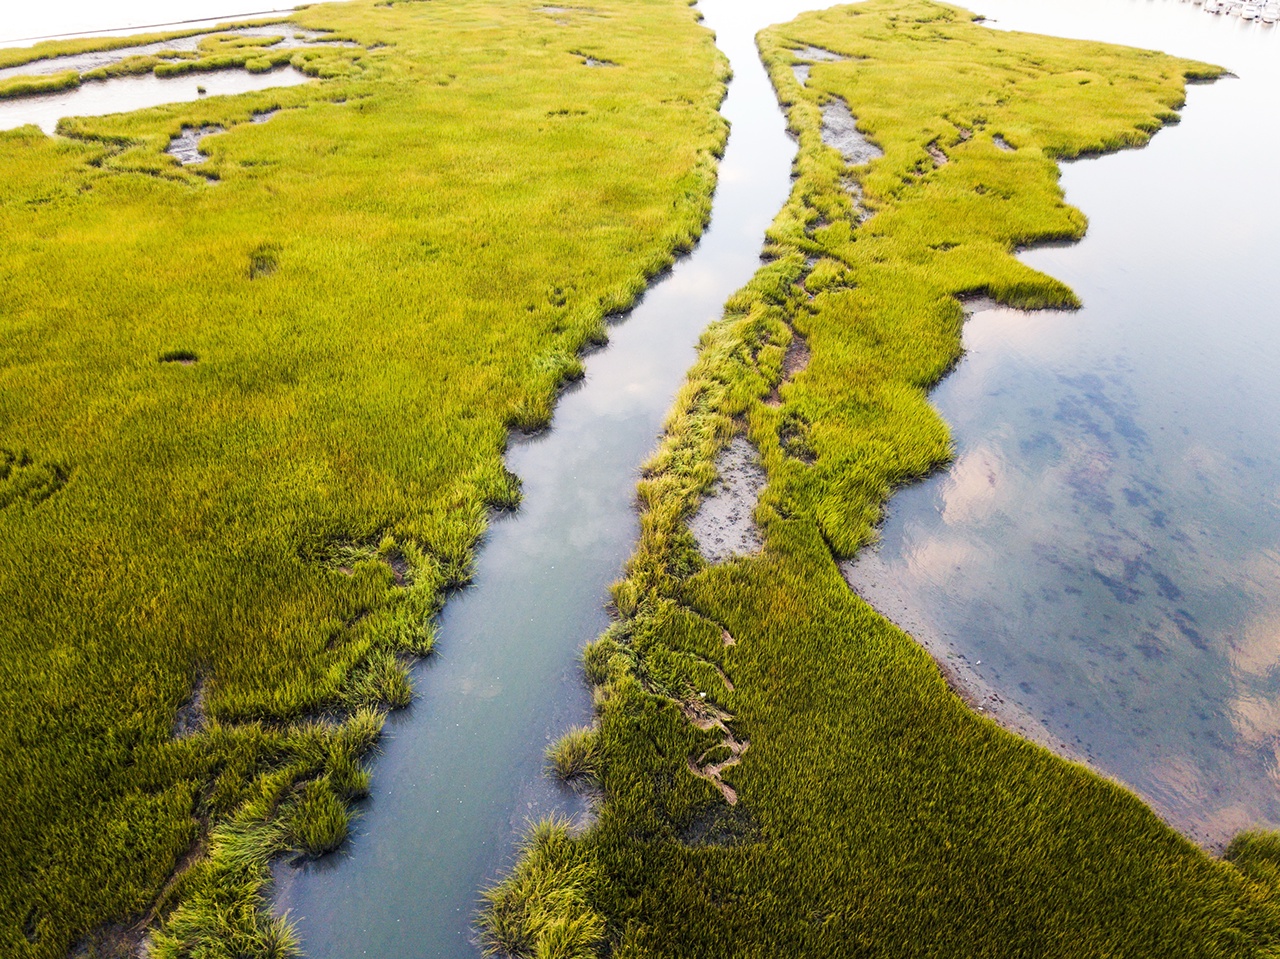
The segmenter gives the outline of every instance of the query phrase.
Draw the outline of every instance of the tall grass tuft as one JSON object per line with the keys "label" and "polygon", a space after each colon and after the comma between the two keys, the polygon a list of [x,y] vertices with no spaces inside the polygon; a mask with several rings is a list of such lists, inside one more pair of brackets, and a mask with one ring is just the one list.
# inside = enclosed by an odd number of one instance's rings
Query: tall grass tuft
{"label": "tall grass tuft", "polygon": [[604,920],[590,905],[592,894],[599,877],[569,833],[567,821],[550,818],[534,825],[525,841],[520,860],[510,875],[483,893],[485,906],[478,925],[484,955],[516,957],[520,959],[596,959],[604,936]]}
{"label": "tall grass tuft", "polygon": [[578,727],[569,731],[547,749],[547,762],[556,775],[566,783],[584,779],[599,780],[601,761],[598,736],[595,730],[588,727]]}
{"label": "tall grass tuft", "polygon": [[337,849],[346,840],[349,829],[349,813],[346,805],[335,792],[329,780],[321,779],[304,783],[298,795],[289,805],[284,817],[291,843],[306,855],[319,856]]}

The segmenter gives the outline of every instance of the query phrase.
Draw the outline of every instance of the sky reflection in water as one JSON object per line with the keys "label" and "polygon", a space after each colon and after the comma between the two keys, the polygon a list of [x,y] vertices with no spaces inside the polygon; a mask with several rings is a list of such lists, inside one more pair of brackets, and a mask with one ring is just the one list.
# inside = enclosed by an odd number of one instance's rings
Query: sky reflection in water
{"label": "sky reflection in water", "polygon": [[1190,3],[1004,0],[971,5],[1006,27],[1150,46],[1223,64],[1240,77],[1190,89],[1181,125],[1160,132],[1148,148],[1064,166],[1066,198],[1091,218],[1082,244],[1030,251],[1024,261],[1072,285],[1086,305],[1079,313],[979,312],[965,327],[966,358],[931,398],[953,430],[957,456],[950,471],[894,497],[879,550],[860,559],[850,574],[859,591],[893,618],[969,663],[981,680],[1043,722],[1047,739],[1062,739],[1103,771],[1132,785],[1187,834],[1216,846],[1247,825],[1280,826],[1280,395],[1274,375],[1280,355],[1280,179],[1273,170],[1280,139],[1280,30],[1211,17]]}

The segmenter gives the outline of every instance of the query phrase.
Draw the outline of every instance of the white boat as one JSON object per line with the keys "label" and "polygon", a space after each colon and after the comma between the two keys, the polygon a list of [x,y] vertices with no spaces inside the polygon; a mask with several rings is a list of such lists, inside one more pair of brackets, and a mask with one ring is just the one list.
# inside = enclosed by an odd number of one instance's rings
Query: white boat
{"label": "white boat", "polygon": [[1260,18],[1264,24],[1274,24],[1280,21],[1280,4],[1272,3],[1268,3],[1262,10]]}
{"label": "white boat", "polygon": [[1203,8],[1204,12],[1212,14],[1221,14],[1223,7],[1223,3],[1219,0],[1204,0]]}
{"label": "white boat", "polygon": [[1255,20],[1261,15],[1261,8],[1257,3],[1251,2],[1247,2],[1242,5],[1240,12],[1240,17],[1245,20]]}

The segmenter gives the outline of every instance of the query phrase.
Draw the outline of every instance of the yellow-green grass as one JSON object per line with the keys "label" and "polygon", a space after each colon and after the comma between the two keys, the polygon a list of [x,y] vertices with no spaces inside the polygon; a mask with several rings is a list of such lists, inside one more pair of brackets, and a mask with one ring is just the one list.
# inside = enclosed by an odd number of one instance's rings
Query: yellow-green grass
{"label": "yellow-green grass", "polygon": [[[391,4],[362,1],[302,10],[294,22],[359,42],[318,56],[315,84],[63,123],[55,139],[28,127],[0,135],[0,593],[6,612],[0,631],[0,955],[60,958],[78,939],[107,950],[117,923],[155,928],[152,955],[242,955],[289,951],[289,933],[261,909],[268,856],[329,850],[346,835],[346,803],[368,789],[360,758],[376,739],[384,710],[408,700],[407,658],[428,652],[442,590],[465,580],[489,509],[514,506],[520,492],[501,461],[509,429],[545,425],[558,387],[581,370],[577,355],[704,226],[725,128],[717,112],[725,65],[685,0],[601,0],[588,12],[552,17],[527,0],[452,0]],[[223,126],[203,143],[209,163],[186,170],[162,151],[182,127]],[[584,67],[580,50],[617,64],[604,70]],[[275,108],[268,123],[249,123],[253,113]]]}
{"label": "yellow-green grass", "polygon": [[[921,648],[847,589],[836,564],[870,540],[890,491],[947,463],[950,437],[925,394],[961,355],[962,295],[983,294],[1022,307],[1073,306],[1073,292],[1013,258],[1020,245],[1081,237],[1086,219],[1062,201],[1056,159],[1143,144],[1183,103],[1185,77],[1215,77],[1218,69],[1135,50],[985,30],[961,10],[918,0],[869,0],[766,30],[760,46],[800,144],[794,193],[770,230],[770,261],[728,305],[724,320],[710,330],[642,484],[642,541],[614,595],[621,618],[583,657],[597,692],[602,803],[597,824],[579,840],[541,838],[507,883],[489,892],[488,939],[534,956],[562,925],[600,933],[571,954],[625,957],[814,956],[1262,956],[1280,953],[1280,837],[1246,834],[1218,861],[1177,834],[1123,787],[1013,735],[965,707]],[[713,482],[715,453],[743,429],[759,449],[770,479],[756,514],[766,535],[764,554],[708,568],[684,524]],[[855,172],[821,141],[821,102],[841,96],[885,155]],[[815,63],[807,89],[794,80],[791,51],[810,44],[846,55],[846,62]],[[783,384],[784,351],[797,333],[806,337],[812,363]],[[740,758],[708,776],[708,763]],[[853,188],[872,215],[863,222]]]}
{"label": "yellow-green grass", "polygon": [[[17,76],[0,81],[0,99],[12,98],[61,91],[86,82],[122,76],[152,73],[159,77],[170,77],[188,73],[243,68],[253,72],[264,72],[289,64],[311,76],[331,78],[353,75],[364,63],[362,52],[343,46],[326,46],[322,43],[308,48],[277,48],[284,36],[246,37],[223,33],[201,38],[196,51],[161,51],[156,54],[126,56],[115,63],[81,72],[69,70],[46,76]],[[38,59],[102,49],[120,49],[129,44],[164,41],[192,35],[190,31],[183,33],[150,35],[132,39],[50,41],[25,50],[0,51],[0,66],[21,66]],[[346,40],[346,34],[332,33],[325,39]]]}

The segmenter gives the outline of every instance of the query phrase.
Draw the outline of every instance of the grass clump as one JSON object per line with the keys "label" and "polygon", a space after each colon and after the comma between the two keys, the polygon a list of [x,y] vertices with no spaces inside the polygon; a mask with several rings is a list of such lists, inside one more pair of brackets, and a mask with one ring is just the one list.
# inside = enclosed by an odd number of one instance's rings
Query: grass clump
{"label": "grass clump", "polygon": [[75,71],[65,71],[48,76],[16,77],[0,80],[0,99],[8,99],[59,92],[79,86],[82,77]]}
{"label": "grass clump", "polygon": [[[1141,145],[1176,113],[1187,77],[1213,76],[1217,69],[1143,51],[982,29],[964,11],[923,0],[867,0],[765,30],[759,44],[800,145],[793,193],[768,233],[767,263],[709,331],[641,485],[641,541],[613,598],[622,620],[584,658],[597,689],[602,801],[596,825],[573,843],[597,879],[578,889],[605,920],[610,954],[638,957],[897,955],[964,956],[1270,956],[1280,948],[1276,836],[1245,835],[1218,861],[1171,830],[1126,789],[1009,733],[965,707],[921,648],[849,590],[836,564],[871,540],[890,491],[947,464],[951,442],[926,393],[960,356],[961,298],[979,293],[1018,307],[1074,306],[1074,293],[1013,257],[1022,245],[1081,237],[1086,218],[1063,201],[1056,163],[1063,158]],[[716,453],[745,428],[769,474],[756,515],[767,541],[762,555],[712,567],[700,560],[685,524],[712,481]],[[884,156],[852,169],[822,139],[823,105],[842,99]],[[815,64],[804,87],[792,75],[793,52],[809,45],[849,57]],[[811,351],[807,367],[786,358],[798,334]]]}
{"label": "grass clump", "polygon": [[586,779],[598,780],[600,772],[600,758],[598,738],[595,729],[580,727],[571,730],[548,748],[547,753],[548,764],[557,776],[566,783]]}
{"label": "grass clump", "polygon": [[581,848],[572,841],[565,820],[543,820],[531,828],[518,865],[509,877],[483,893],[485,908],[480,925],[480,938],[485,956],[499,955],[525,959],[595,959],[604,940],[604,921],[587,903],[598,878],[592,865],[583,859]]}
{"label": "grass clump", "polygon": [[[544,423],[563,380],[580,372],[576,356],[704,227],[722,141],[723,63],[685,0],[604,0],[571,37],[525,0],[467,0],[387,6],[359,0],[297,11],[290,23],[354,41],[355,47],[278,50],[270,42],[204,38],[195,56],[122,63],[120,71],[264,66],[282,56],[317,77],[316,83],[63,123],[56,139],[29,127],[0,134],[0,272],[0,597],[9,612],[0,628],[0,769],[8,787],[0,811],[0,956],[61,959],[77,941],[98,942],[110,922],[148,931],[154,955],[261,955],[286,949],[288,937],[263,911],[267,856],[317,853],[339,842],[346,825],[339,808],[369,789],[361,763],[388,711],[410,700],[409,662],[430,651],[443,590],[465,582],[490,509],[516,506],[520,487],[501,462],[511,425]],[[182,128],[222,127],[206,177],[185,171],[164,150]],[[0,52],[4,66],[69,52],[128,46],[112,37]],[[571,49],[581,45],[621,65],[587,71]],[[199,678],[200,722],[178,722]]]}
{"label": "grass clump", "polygon": [[346,839],[349,831],[349,814],[345,803],[335,793],[329,782],[325,780],[314,780],[304,784],[285,817],[291,842],[306,855],[319,856],[337,849]]}

